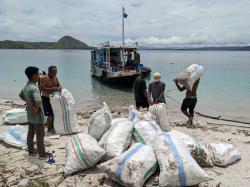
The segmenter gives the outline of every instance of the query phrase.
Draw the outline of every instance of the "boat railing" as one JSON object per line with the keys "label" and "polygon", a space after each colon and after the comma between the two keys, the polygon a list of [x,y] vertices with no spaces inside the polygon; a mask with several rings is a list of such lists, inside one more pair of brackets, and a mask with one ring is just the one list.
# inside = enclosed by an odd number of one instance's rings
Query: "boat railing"
{"label": "boat railing", "polygon": [[110,45],[108,40],[107,42],[105,42],[98,44],[98,48],[105,47],[109,47]]}

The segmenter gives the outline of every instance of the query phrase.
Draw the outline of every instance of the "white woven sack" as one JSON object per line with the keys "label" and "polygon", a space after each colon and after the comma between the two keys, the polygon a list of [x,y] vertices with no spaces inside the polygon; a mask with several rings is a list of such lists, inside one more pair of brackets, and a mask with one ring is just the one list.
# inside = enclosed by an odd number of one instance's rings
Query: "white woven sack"
{"label": "white woven sack", "polygon": [[88,134],[89,134],[93,137],[98,141],[99,141],[105,132],[110,128],[112,119],[112,115],[110,110],[106,103],[102,103],[104,104],[104,107],[95,112],[90,118],[88,125]]}
{"label": "white woven sack", "polygon": [[222,143],[209,143],[208,146],[209,150],[212,152],[213,156],[213,161],[215,165],[219,166],[223,166],[223,167],[233,163],[234,162],[241,159],[241,152],[235,147],[231,144],[225,143],[220,142]]}
{"label": "white woven sack", "polygon": [[25,108],[18,108],[20,109],[15,109],[9,110],[3,113],[3,118],[4,122],[8,123],[9,124],[21,124],[28,123],[27,116],[27,112]]}
{"label": "white woven sack", "polygon": [[66,99],[62,96],[58,94],[56,94],[52,97],[50,97],[50,101],[54,115],[54,127],[56,134],[69,134],[78,133],[79,131],[78,123],[76,121],[76,117],[75,113],[70,105],[68,104]]}
{"label": "white woven sack", "polygon": [[109,128],[109,129],[103,136],[99,142],[99,145],[104,148],[104,149],[106,152],[106,159],[110,159],[120,155],[121,154],[128,148],[131,138],[133,130],[133,125],[131,121],[129,120],[125,120],[127,121],[118,121]]}
{"label": "white woven sack", "polygon": [[105,154],[105,153],[104,149],[99,146],[97,141],[92,137],[89,135],[85,133],[80,133],[78,134],[73,136],[66,145],[66,149],[67,157],[65,166],[64,171],[66,175],[68,175],[74,172],[81,170],[87,169],[95,165]]}
{"label": "white woven sack", "polygon": [[180,139],[181,139],[184,144],[185,144],[192,156],[201,167],[209,167],[213,166],[212,158],[212,154],[211,153],[207,148],[207,146],[203,143],[188,135],[179,131],[173,130],[168,134],[172,134],[176,136]]}
{"label": "white woven sack", "polygon": [[166,104],[164,103],[157,103],[159,104],[155,104],[149,107],[149,112],[155,116],[156,116],[156,121],[159,125],[161,129],[161,130],[166,131],[170,131],[171,129],[169,122],[168,112],[167,108],[168,109]]}
{"label": "white woven sack", "polygon": [[162,132],[159,136],[155,136],[154,147],[160,169],[159,186],[187,186],[196,185],[203,182],[210,180],[209,176],[205,173],[203,169],[198,165],[191,155],[182,141],[177,137],[167,132]]}
{"label": "white woven sack", "polygon": [[180,84],[184,85],[187,89],[191,91],[193,86],[196,81],[197,80],[203,75],[204,69],[203,67],[197,64],[193,64],[190,66],[182,72],[176,77],[176,79]]}
{"label": "white woven sack", "polygon": [[134,128],[133,135],[135,138],[137,142],[145,144],[152,145],[155,137],[156,136],[160,133],[162,132],[158,125],[153,121],[139,121],[135,123]]}
{"label": "white woven sack", "polygon": [[138,187],[142,187],[145,182],[156,170],[158,166],[154,151],[152,147],[153,146],[151,146],[138,143],[131,145],[133,146],[121,155],[99,165],[97,167],[103,170],[115,181],[124,186]]}

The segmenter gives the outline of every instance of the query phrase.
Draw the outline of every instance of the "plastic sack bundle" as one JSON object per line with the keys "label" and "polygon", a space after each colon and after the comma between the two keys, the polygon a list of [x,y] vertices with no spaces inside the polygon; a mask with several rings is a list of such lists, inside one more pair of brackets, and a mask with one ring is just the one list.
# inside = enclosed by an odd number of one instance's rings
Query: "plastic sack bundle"
{"label": "plastic sack bundle", "polygon": [[120,155],[121,154],[128,148],[131,138],[133,130],[133,125],[131,121],[129,120],[124,120],[120,121],[116,121],[103,136],[99,142],[99,145],[104,148],[105,152],[106,150],[106,154],[105,158],[107,159],[110,159]]}
{"label": "plastic sack bundle", "polygon": [[105,153],[104,149],[99,146],[97,141],[94,138],[87,134],[83,133],[79,133],[79,134],[73,136],[66,145],[66,149],[67,157],[65,166],[64,171],[65,174],[68,175],[72,173],[77,171],[86,169],[91,167],[95,165],[105,154]]}
{"label": "plastic sack bundle", "polygon": [[148,121],[152,121],[156,120],[156,116],[149,112],[141,112],[137,110],[136,109],[134,106],[135,105],[130,105],[129,108],[129,119],[135,123],[136,121],[141,120]]}
{"label": "plastic sack bundle", "polygon": [[156,170],[158,166],[154,151],[152,146],[151,146],[138,143],[131,145],[133,146],[121,155],[99,165],[97,167],[103,170],[115,181],[124,186],[141,187],[145,182]]}
{"label": "plastic sack bundle", "polygon": [[133,136],[135,137],[136,141],[141,143],[150,145],[153,144],[153,143],[155,136],[162,132],[158,125],[153,121],[139,121],[135,123],[134,128]]}
{"label": "plastic sack bundle", "polygon": [[71,92],[66,89],[62,89],[61,95],[64,97],[69,105],[74,105],[75,103],[74,97],[73,96]]}
{"label": "plastic sack bundle", "polygon": [[176,136],[180,139],[181,139],[184,144],[185,144],[192,156],[201,167],[209,167],[213,166],[212,157],[212,155],[209,150],[208,150],[206,145],[192,137],[184,133],[174,130],[173,130],[168,134],[172,134]]}
{"label": "plastic sack bundle", "polygon": [[7,128],[6,132],[3,132],[0,136],[0,140],[4,141],[4,143],[5,143],[12,146],[19,148],[24,148],[26,147],[27,137],[28,130],[24,127],[20,125],[17,125]]}
{"label": "plastic sack bundle", "polygon": [[179,138],[174,135],[168,133],[168,132],[164,132],[155,137],[154,148],[157,158],[160,169],[159,182],[159,186],[189,186],[194,185],[210,180],[209,176],[205,172],[196,162],[191,155],[184,144]]}
{"label": "plastic sack bundle", "polygon": [[109,128],[111,126],[112,116],[111,112],[109,108],[104,101],[104,107],[96,111],[90,118],[88,126],[88,134],[89,134],[93,137],[98,141],[100,140],[103,135]]}
{"label": "plastic sack bundle", "polygon": [[59,94],[56,94],[52,97],[50,97],[50,102],[53,110],[54,116],[54,127],[56,134],[69,134],[78,133],[79,131],[78,123],[76,121],[76,117],[75,113],[64,97]]}
{"label": "plastic sack bundle", "polygon": [[182,72],[176,77],[177,82],[183,85],[189,90],[191,91],[193,86],[197,79],[198,80],[203,74],[204,70],[203,66],[201,66],[197,64],[193,64],[190,66]]}
{"label": "plastic sack bundle", "polygon": [[214,163],[214,165],[221,166],[225,167],[226,166],[236,161],[241,159],[241,154],[239,150],[231,144],[225,143],[209,143],[208,146],[209,150],[211,151],[213,156],[212,159]]}
{"label": "plastic sack bundle", "polygon": [[149,107],[149,112],[155,116],[156,116],[156,121],[159,125],[161,129],[161,130],[165,131],[169,131],[171,130],[169,122],[167,107],[165,103],[158,103],[160,104],[155,104]]}
{"label": "plastic sack bundle", "polygon": [[25,108],[21,108],[17,109],[14,109],[4,112],[3,117],[4,122],[8,123],[9,124],[21,124],[28,123],[27,116],[27,112]]}

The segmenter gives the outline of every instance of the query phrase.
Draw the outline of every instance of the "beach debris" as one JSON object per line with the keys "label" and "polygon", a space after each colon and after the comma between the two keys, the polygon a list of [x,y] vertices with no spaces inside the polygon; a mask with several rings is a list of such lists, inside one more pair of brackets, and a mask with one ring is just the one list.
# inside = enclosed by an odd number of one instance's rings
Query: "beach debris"
{"label": "beach debris", "polygon": [[179,131],[173,130],[168,133],[176,136],[180,139],[181,139],[184,144],[185,144],[192,156],[198,164],[202,167],[212,167],[213,165],[212,158],[212,154],[207,148],[207,146],[203,143],[188,135]]}
{"label": "beach debris", "polygon": [[106,178],[104,174],[102,177],[98,179],[99,183],[100,186],[101,184],[101,187],[104,183]]}
{"label": "beach debris", "polygon": [[105,153],[104,149],[99,146],[97,141],[92,137],[89,135],[85,133],[80,133],[78,134],[73,136],[66,145],[66,149],[67,157],[65,166],[64,171],[65,175],[68,175],[72,173],[77,171],[86,169],[91,167],[95,165],[105,154]]}
{"label": "beach debris", "polygon": [[221,143],[208,143],[208,148],[212,154],[212,160],[214,164],[214,165],[219,166],[225,167],[226,166],[233,163],[234,162],[241,159],[241,154],[239,150],[231,144],[225,143],[219,142]]}
{"label": "beach debris", "polygon": [[117,119],[114,121],[112,121],[112,125],[106,133],[104,134],[99,142],[99,145],[105,149],[106,153],[105,157],[106,159],[110,159],[120,155],[121,154],[125,151],[126,151],[129,145],[133,131],[133,125],[131,121],[127,119],[121,118],[122,119]]}
{"label": "beach debris", "polygon": [[159,186],[187,186],[196,185],[202,182],[210,181],[211,179],[205,172],[196,162],[192,157],[185,145],[177,136],[166,132],[164,132],[155,137],[154,146],[154,151],[155,151],[160,168],[159,182]]}
{"label": "beach debris", "polygon": [[3,113],[3,120],[5,123],[12,124],[24,124],[28,123],[27,116],[27,112],[25,108],[15,108],[17,109],[12,109],[7,111]]}
{"label": "beach debris", "polygon": [[60,135],[53,135],[49,136],[49,139],[59,139],[60,137]]}
{"label": "beach debris", "polygon": [[90,118],[88,126],[88,134],[89,134],[93,137],[98,141],[102,138],[103,134],[108,130],[111,125],[111,122],[113,118],[111,112],[111,111],[107,104],[105,102],[103,103],[104,107],[94,113]]}
{"label": "beach debris", "polygon": [[31,181],[28,179],[21,179],[18,184],[18,186],[24,186],[29,185],[27,184]]}
{"label": "beach debris", "polygon": [[50,100],[54,115],[54,127],[56,134],[61,134],[59,135],[67,134],[71,134],[78,133],[79,131],[79,127],[77,122],[76,121],[76,116],[74,111],[72,107],[72,105],[70,105],[64,96],[58,93],[51,97],[50,96]]}
{"label": "beach debris", "polygon": [[158,166],[154,151],[152,146],[138,143],[136,143],[121,155],[103,163],[97,166],[101,169],[115,181],[124,186],[142,187],[145,182],[156,170]]}
{"label": "beach debris", "polygon": [[149,112],[155,116],[156,116],[156,121],[158,125],[159,123],[159,125],[161,129],[161,130],[166,131],[170,131],[171,129],[169,122],[169,118],[168,114],[167,105],[164,103],[158,103],[160,104],[155,104],[149,107]]}

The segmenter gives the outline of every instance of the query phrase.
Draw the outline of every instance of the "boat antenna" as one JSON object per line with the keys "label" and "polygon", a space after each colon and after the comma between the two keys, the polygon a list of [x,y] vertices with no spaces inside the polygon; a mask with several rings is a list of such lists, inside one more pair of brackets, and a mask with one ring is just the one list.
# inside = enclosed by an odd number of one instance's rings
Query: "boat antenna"
{"label": "boat antenna", "polygon": [[123,50],[124,48],[125,43],[124,38],[124,18],[125,10],[123,6],[122,9],[122,40]]}

